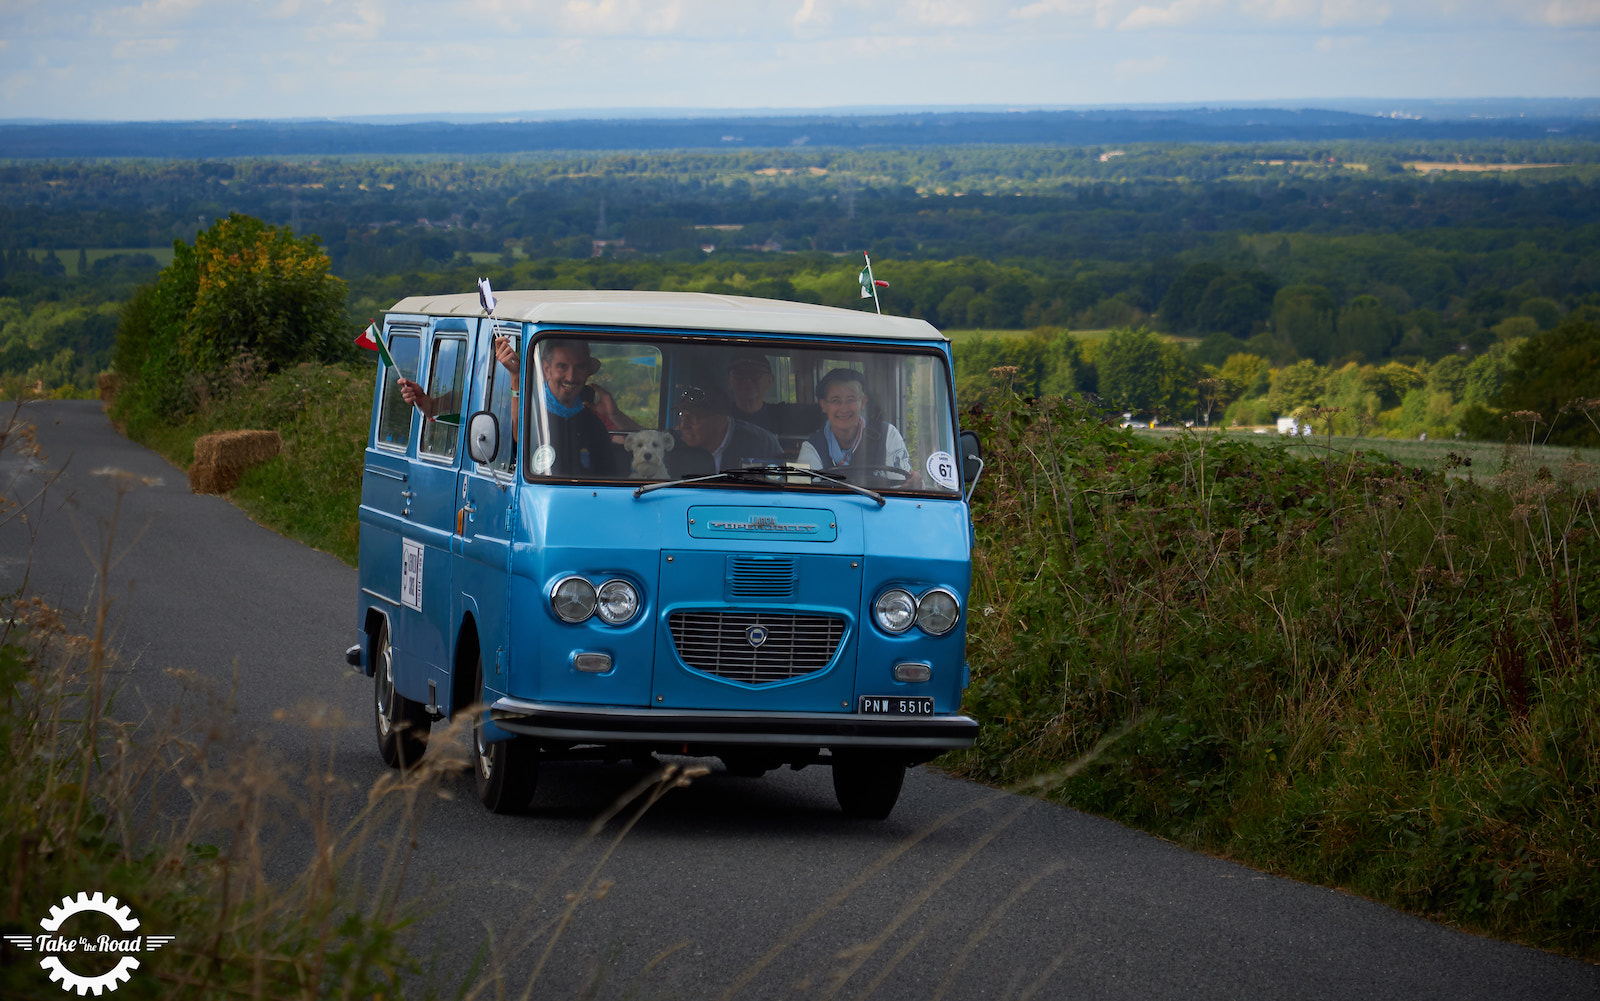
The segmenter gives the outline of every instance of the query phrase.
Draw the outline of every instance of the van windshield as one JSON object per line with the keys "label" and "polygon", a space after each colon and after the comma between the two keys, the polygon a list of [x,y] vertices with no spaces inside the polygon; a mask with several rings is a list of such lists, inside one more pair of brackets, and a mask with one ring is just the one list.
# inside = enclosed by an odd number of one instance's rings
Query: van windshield
{"label": "van windshield", "polygon": [[[529,363],[523,467],[529,478],[646,482],[690,478],[748,466],[781,464],[805,467],[875,491],[912,491],[957,495],[960,487],[948,373],[943,355],[925,350],[859,349],[837,346],[725,343],[685,339],[599,340],[556,333],[537,340]],[[796,477],[786,482],[813,485],[811,477]],[[841,489],[818,480],[820,489]]]}

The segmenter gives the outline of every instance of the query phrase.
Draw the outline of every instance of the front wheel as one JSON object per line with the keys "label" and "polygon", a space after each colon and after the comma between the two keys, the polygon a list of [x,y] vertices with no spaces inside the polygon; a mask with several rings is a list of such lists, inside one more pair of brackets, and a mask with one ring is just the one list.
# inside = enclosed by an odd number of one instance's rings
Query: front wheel
{"label": "front wheel", "polygon": [[850,817],[881,820],[892,812],[902,788],[906,767],[902,761],[880,755],[861,753],[857,754],[835,754],[833,766],[833,782],[836,796],[843,812]]}
{"label": "front wheel", "polygon": [[[491,811],[498,814],[518,813],[525,809],[531,800],[537,784],[539,764],[538,747],[528,737],[515,737],[492,742],[486,741],[483,726],[484,712],[481,708],[474,717],[473,730],[474,771],[476,791],[481,802]],[[475,686],[481,700],[484,690],[481,653],[477,664]]]}
{"label": "front wheel", "polygon": [[403,768],[415,765],[424,755],[432,721],[424,707],[400,694],[394,686],[394,655],[388,622],[383,622],[374,641],[374,695],[375,725],[380,755],[389,767]]}

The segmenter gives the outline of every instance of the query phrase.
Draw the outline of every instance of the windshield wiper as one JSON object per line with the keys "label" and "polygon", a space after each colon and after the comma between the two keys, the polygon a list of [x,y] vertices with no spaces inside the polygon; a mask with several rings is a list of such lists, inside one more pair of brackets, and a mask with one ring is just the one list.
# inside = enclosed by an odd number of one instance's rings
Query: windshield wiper
{"label": "windshield wiper", "polygon": [[886,504],[885,498],[878,492],[808,468],[785,464],[770,464],[733,467],[710,474],[645,484],[636,488],[633,494],[636,498],[648,492],[667,487],[724,479],[740,480],[755,476],[786,475],[808,475],[813,481],[820,480],[836,485],[871,499],[881,508]]}

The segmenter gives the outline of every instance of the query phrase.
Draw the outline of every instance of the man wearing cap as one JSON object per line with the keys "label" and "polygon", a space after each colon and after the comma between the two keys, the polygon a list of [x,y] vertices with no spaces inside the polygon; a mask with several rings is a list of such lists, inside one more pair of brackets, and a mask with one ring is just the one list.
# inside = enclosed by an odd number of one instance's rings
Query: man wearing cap
{"label": "man wearing cap", "polygon": [[579,340],[556,339],[544,342],[539,349],[539,365],[542,376],[540,396],[535,400],[535,417],[540,424],[531,472],[537,474],[615,476],[625,474],[629,465],[627,454],[612,442],[606,425],[594,409],[585,406],[582,393],[588,378],[598,366],[594,365],[586,343]]}
{"label": "man wearing cap", "polygon": [[714,387],[687,387],[675,399],[678,438],[686,445],[710,453],[713,470],[782,461],[782,449],[776,437],[769,431],[746,421],[730,416],[732,407],[726,396]]}

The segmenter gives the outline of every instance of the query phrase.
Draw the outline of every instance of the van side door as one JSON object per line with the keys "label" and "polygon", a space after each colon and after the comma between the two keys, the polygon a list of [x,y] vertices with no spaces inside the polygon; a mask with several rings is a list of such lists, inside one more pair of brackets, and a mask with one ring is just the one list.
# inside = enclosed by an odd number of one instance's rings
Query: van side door
{"label": "van side door", "polygon": [[421,322],[390,321],[384,334],[395,366],[383,366],[375,397],[372,435],[364,456],[361,501],[359,511],[359,585],[366,600],[383,612],[390,624],[390,637],[395,653],[397,672],[406,660],[407,640],[401,629],[404,537],[411,517],[414,486],[411,480],[411,465],[415,447],[416,411],[402,398],[397,379],[418,379],[425,325]]}
{"label": "van side door", "polygon": [[[469,452],[462,457],[461,491],[456,512],[454,621],[464,624],[469,616],[477,632],[487,687],[504,695],[509,625],[511,529],[516,499],[516,460],[520,439],[515,422],[519,398],[513,396],[513,375],[495,357],[494,338],[503,335],[517,351],[519,367],[523,359],[521,324],[480,320],[471,367],[471,407],[463,410],[464,421],[475,411],[486,410],[496,417],[498,443],[495,454],[489,463],[476,463]],[[472,664],[457,664],[457,671],[471,672]],[[463,708],[451,703],[451,712]]]}
{"label": "van side door", "polygon": [[419,672],[396,673],[396,689],[409,699],[429,703],[428,681],[435,681],[439,692],[447,692],[455,636],[453,571],[455,519],[460,491],[460,455],[464,438],[462,413],[468,404],[467,377],[472,346],[470,334],[478,322],[451,317],[433,319],[424,347],[423,387],[431,400],[432,415],[421,420],[410,471],[411,511],[404,533],[401,634],[407,636],[409,653],[425,667]]}

